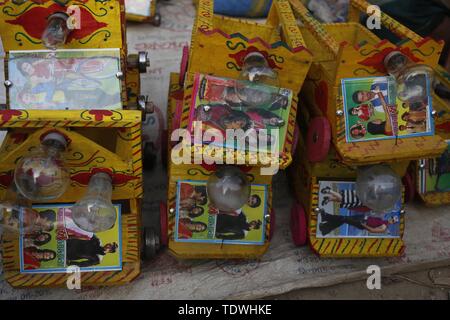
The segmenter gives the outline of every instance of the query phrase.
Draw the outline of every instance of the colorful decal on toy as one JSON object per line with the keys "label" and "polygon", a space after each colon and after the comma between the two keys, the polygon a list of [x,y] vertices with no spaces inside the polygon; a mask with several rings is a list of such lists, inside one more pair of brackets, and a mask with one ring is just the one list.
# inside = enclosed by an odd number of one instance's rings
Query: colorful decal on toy
{"label": "colorful decal on toy", "polygon": [[[373,68],[379,72],[383,73],[387,73],[387,71],[384,62],[386,56],[395,51],[399,51],[406,56],[413,62],[418,63],[423,62],[423,60],[415,56],[413,52],[410,48],[406,47],[401,47],[395,48],[389,47],[382,50],[375,50],[376,53],[369,57],[363,60],[358,62],[359,64]],[[362,52],[359,53],[363,54]]]}
{"label": "colorful decal on toy", "polygon": [[140,16],[150,17],[151,13],[151,8],[152,0],[125,0],[125,9],[127,14],[132,14]]}
{"label": "colorful decal on toy", "polygon": [[8,109],[4,110],[0,110],[0,126],[4,125],[10,121],[20,120],[24,120],[28,118],[29,116],[28,112],[24,110],[11,110]]}
{"label": "colorful decal on toy", "polygon": [[207,181],[187,181],[179,181],[177,185],[176,220],[175,241],[180,242],[211,243],[236,244],[263,245],[265,241],[265,218],[267,211],[267,185],[251,185],[251,195],[246,205],[242,208],[233,212],[224,212],[213,207],[209,201],[206,188]]}
{"label": "colorful decal on toy", "polygon": [[[247,136],[254,132],[259,133],[261,129],[266,129],[267,136],[258,135],[258,146],[253,146],[246,143],[242,146],[236,145],[234,141],[228,142],[224,140],[222,144],[215,141],[203,141],[203,143],[243,150],[254,151],[270,151],[278,142],[279,150],[283,150],[286,138],[290,111],[293,96],[293,92],[288,89],[258,84],[247,81],[243,81],[197,74],[195,79],[189,125],[189,131],[194,132],[193,122],[202,122],[203,130],[216,129],[225,137],[227,129],[242,129]],[[274,130],[278,130],[278,136],[274,136]],[[262,141],[263,137],[268,141]]]}
{"label": "colorful decal on toy", "polygon": [[419,170],[419,189],[422,194],[430,192],[450,192],[450,140],[447,140],[448,148],[441,157],[434,159],[421,160]]}
{"label": "colorful decal on toy", "polygon": [[20,219],[20,273],[65,273],[72,266],[78,266],[81,272],[96,271],[122,271],[122,247],[121,224],[121,205],[115,205],[117,213],[116,223],[112,229],[104,232],[94,233],[85,231],[79,228],[72,219],[70,205],[38,205],[33,207],[33,214],[25,216],[21,212]]}
{"label": "colorful decal on toy", "polygon": [[[418,136],[428,136],[434,134],[434,123],[431,115],[432,111],[429,80],[427,76],[418,76],[410,82],[405,84],[403,91],[399,90],[393,77],[374,77],[347,79],[342,79],[342,87],[345,121],[346,119],[346,136],[347,142],[354,142],[403,138]],[[410,90],[422,90],[422,99],[409,100],[407,94]]]}
{"label": "colorful decal on toy", "polygon": [[68,50],[46,51],[11,51],[9,56],[8,71],[8,78],[12,83],[9,91],[10,109],[78,110],[83,109],[122,109],[121,92],[121,83],[116,74],[120,71],[120,49],[95,49],[93,50]]}
{"label": "colorful decal on toy", "polygon": [[[240,69],[244,64],[244,60],[249,54],[257,52],[263,55],[269,66],[272,70],[276,70],[277,69],[281,70],[282,68],[278,65],[285,61],[284,57],[273,55],[274,54],[268,55],[270,54],[266,51],[262,51],[257,48],[253,46],[251,46],[247,48],[236,53],[230,54],[229,53],[229,57],[233,58],[237,64],[237,65]],[[231,50],[231,44],[228,40],[227,45]],[[245,46],[244,42],[241,46]]]}
{"label": "colorful decal on toy", "polygon": [[[41,37],[47,25],[47,18],[53,14],[67,10],[59,4],[56,3],[48,7],[28,5],[28,8],[33,7],[27,11],[22,11],[22,13],[13,12],[12,7],[3,7],[3,13],[7,16],[9,16],[15,19],[4,21],[8,24],[22,26],[25,32],[19,32],[15,34],[15,40],[22,44],[21,38],[25,38],[30,42],[35,44],[40,42]],[[97,21],[96,17],[106,15],[108,11],[103,7],[101,8],[102,14],[100,15],[96,14],[86,6],[79,3],[77,6],[79,10],[81,23],[83,27],[72,31],[68,36],[67,43],[77,40],[81,43],[81,40],[91,35],[93,35],[83,43],[87,43],[94,35],[101,32],[105,34],[105,41],[111,36],[111,32],[107,30],[99,30],[108,26],[108,23]],[[44,1],[33,1],[36,3],[41,3]],[[33,40],[34,39],[39,39],[39,41]]]}
{"label": "colorful decal on toy", "polygon": [[317,218],[317,238],[400,238],[400,224],[401,216],[400,211],[402,206],[401,199],[392,211],[383,213],[377,213],[364,206],[359,199],[356,193],[354,182],[319,181],[319,207],[320,211]]}

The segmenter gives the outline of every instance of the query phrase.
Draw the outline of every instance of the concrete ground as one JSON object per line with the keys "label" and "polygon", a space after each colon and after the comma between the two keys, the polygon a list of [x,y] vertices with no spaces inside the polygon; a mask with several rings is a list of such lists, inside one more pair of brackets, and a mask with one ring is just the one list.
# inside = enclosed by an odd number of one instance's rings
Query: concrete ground
{"label": "concrete ground", "polygon": [[265,299],[300,300],[309,300],[314,299],[334,300],[338,299],[351,300],[450,300],[450,266],[444,268],[434,269],[383,278],[382,285],[380,290],[369,290],[366,285],[366,281],[361,281],[320,288],[313,288],[293,291],[279,296],[268,297]]}

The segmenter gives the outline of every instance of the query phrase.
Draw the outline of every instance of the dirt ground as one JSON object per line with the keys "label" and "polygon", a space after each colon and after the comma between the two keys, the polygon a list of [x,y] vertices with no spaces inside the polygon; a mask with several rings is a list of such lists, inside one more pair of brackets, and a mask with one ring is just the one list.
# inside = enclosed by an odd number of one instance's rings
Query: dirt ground
{"label": "dirt ground", "polygon": [[266,299],[300,300],[321,299],[338,300],[336,299],[353,300],[450,300],[450,266],[443,268],[433,269],[407,274],[388,277],[382,279],[382,285],[380,290],[369,290],[366,285],[366,281],[342,284],[330,287],[305,289],[292,292],[278,296],[269,297]]}

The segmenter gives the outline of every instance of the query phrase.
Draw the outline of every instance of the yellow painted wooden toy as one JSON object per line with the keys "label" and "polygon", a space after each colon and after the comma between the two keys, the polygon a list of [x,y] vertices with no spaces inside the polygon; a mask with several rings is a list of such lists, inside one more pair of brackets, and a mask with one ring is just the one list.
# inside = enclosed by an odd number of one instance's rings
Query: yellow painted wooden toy
{"label": "yellow painted wooden toy", "polygon": [[[349,128],[346,133],[346,121],[347,117],[344,113],[342,85],[342,79],[384,76],[388,73],[383,63],[386,56],[394,51],[400,51],[415,61],[419,61],[433,68],[437,67],[439,58],[442,51],[443,42],[439,43],[429,38],[424,39],[383,13],[380,17],[384,26],[406,39],[401,46],[397,46],[386,40],[379,39],[364,26],[359,23],[359,15],[361,11],[365,13],[369,4],[365,1],[355,0],[351,2],[349,23],[329,24],[319,24],[298,0],[291,1],[294,12],[305,21],[305,26],[302,30],[306,43],[314,55],[314,61],[302,91],[303,102],[308,106],[312,105],[320,113],[313,115],[328,121],[331,128],[331,139],[343,161],[350,165],[367,165],[376,163],[409,160],[415,160],[425,156],[433,157],[442,154],[446,147],[445,141],[440,137],[432,134],[402,138],[405,133],[400,129],[396,132],[395,125],[391,134],[397,134],[398,138],[379,140],[373,140],[367,139],[368,132],[364,138],[358,137],[356,126]],[[396,118],[387,122],[398,123],[400,128],[405,121],[399,117],[404,115],[405,111],[399,108]],[[323,147],[322,156],[327,156],[327,150]],[[370,131],[368,126],[365,131]],[[349,101],[354,97],[348,97]],[[386,127],[385,133],[389,133]]]}
{"label": "yellow painted wooden toy", "polygon": [[[355,217],[368,214],[368,211],[363,208],[360,203],[352,203],[351,196],[357,176],[356,168],[345,165],[341,162],[335,149],[331,147],[326,160],[318,163],[311,163],[308,159],[305,144],[301,135],[295,161],[289,170],[295,192],[298,202],[291,208],[291,232],[294,244],[301,246],[308,243],[313,251],[322,257],[342,258],[347,257],[376,257],[397,256],[402,254],[405,248],[403,237],[406,217],[403,206],[398,206],[398,221],[390,229],[391,234],[374,234],[370,237],[365,233],[345,222],[353,223],[356,221],[345,221],[337,223],[338,229],[328,230],[320,230],[320,225],[324,214],[344,215],[349,213]],[[403,175],[406,163],[398,163],[394,168],[398,175]],[[391,214],[373,216],[387,224]],[[346,206],[341,207],[341,203],[348,203],[348,212]]]}
{"label": "yellow painted wooden toy", "polygon": [[[297,108],[297,95],[301,88],[312,61],[311,53],[307,49],[288,2],[284,0],[275,0],[266,23],[262,24],[217,16],[213,11],[213,0],[200,0],[193,31],[190,49],[184,48],[180,73],[171,75],[168,117],[169,141],[169,157],[168,161],[169,179],[168,203],[161,205],[161,243],[167,244],[169,251],[179,258],[255,258],[261,256],[267,249],[275,226],[274,215],[271,203],[272,191],[272,175],[279,168],[284,169],[291,163]],[[266,129],[271,130],[265,138],[273,148],[261,150],[249,147],[241,148],[230,142],[214,144],[217,140],[191,140],[191,134],[199,127],[202,134],[209,131],[198,126],[200,123],[220,136],[227,129],[243,129],[259,133]],[[251,99],[257,96],[248,93],[249,88],[261,94],[257,109]],[[249,69],[247,64],[250,60],[260,67],[256,73]],[[179,161],[181,154],[187,156],[187,162]],[[274,131],[279,132],[279,139],[273,138]],[[270,78],[265,83],[260,82],[264,77]],[[176,129],[187,129],[186,134]],[[256,139],[262,143],[261,135]]]}
{"label": "yellow painted wooden toy", "polygon": [[7,108],[0,111],[0,129],[8,131],[0,150],[0,217],[3,227],[3,268],[6,280],[14,287],[44,287],[65,286],[68,279],[75,288],[79,279],[82,285],[116,285],[130,282],[140,274],[142,239],[140,216],[143,191],[141,131],[143,113],[146,108],[146,99],[140,95],[139,72],[145,72],[149,62],[146,53],[127,56],[124,23],[125,14],[123,0],[103,2],[88,0],[84,1],[6,1],[0,5],[0,34],[6,54],[5,63],[5,85],[7,89]]}
{"label": "yellow painted wooden toy", "polygon": [[161,15],[157,11],[157,0],[125,0],[126,19],[130,21],[139,22],[149,22],[155,26],[160,26],[161,22]]}
{"label": "yellow painted wooden toy", "polygon": [[410,173],[405,177],[407,190],[410,194],[411,200],[416,193],[427,206],[437,206],[450,204],[450,193],[449,164],[450,160],[449,156],[450,148],[450,102],[448,92],[450,88],[450,75],[446,70],[438,65],[435,70],[435,76],[440,85],[438,89],[441,96],[436,94],[433,101],[434,110],[436,111],[435,120],[436,133],[446,140],[449,146],[442,156],[432,159],[425,159],[412,163]]}
{"label": "yellow painted wooden toy", "polygon": [[[382,12],[380,21],[384,26],[405,39],[399,46],[378,38],[359,22],[360,11],[366,13],[369,3],[361,0],[350,0],[349,23],[319,24],[299,0],[290,0],[293,11],[303,23],[301,30],[308,48],[312,51],[314,60],[300,95],[300,103],[305,107],[300,109],[298,118],[303,135],[292,171],[296,193],[300,203],[292,208],[291,222],[293,239],[298,246],[309,243],[313,250],[321,256],[328,257],[393,256],[403,253],[404,245],[402,239],[405,220],[400,178],[404,176],[411,160],[441,155],[447,146],[442,137],[435,135],[429,99],[417,101],[414,105],[403,103],[399,100],[411,84],[399,77],[388,79],[385,61],[400,56],[436,69],[443,44],[430,39],[423,39]],[[381,179],[387,179],[385,199],[390,199],[389,209],[383,208],[381,199],[374,201],[377,192],[375,186],[382,186]],[[425,116],[426,124],[423,132],[412,126],[412,116],[425,109],[429,112]],[[391,95],[392,87],[398,90]],[[425,77],[428,88],[430,79]]]}

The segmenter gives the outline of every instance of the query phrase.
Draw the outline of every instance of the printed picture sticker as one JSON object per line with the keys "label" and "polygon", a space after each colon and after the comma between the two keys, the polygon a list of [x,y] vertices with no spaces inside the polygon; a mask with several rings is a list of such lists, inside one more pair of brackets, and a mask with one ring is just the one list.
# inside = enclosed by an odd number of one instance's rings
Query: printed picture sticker
{"label": "printed picture sticker", "polygon": [[[244,81],[197,74],[194,83],[194,92],[191,107],[189,130],[194,133],[194,122],[202,122],[202,133],[211,128],[223,137],[222,142],[215,139],[208,141],[203,140],[203,144],[211,144],[240,150],[255,151],[265,151],[269,152],[276,147],[283,151],[286,139],[290,111],[293,95],[291,90]],[[246,133],[246,138],[255,133],[254,139],[255,144],[245,143],[239,145],[234,141],[226,141],[226,134],[228,129],[235,130],[241,130]],[[263,135],[261,129],[265,130]]]}
{"label": "printed picture sticker", "polygon": [[209,201],[206,189],[207,181],[179,181],[177,187],[176,222],[175,241],[180,242],[213,243],[238,244],[263,245],[265,241],[265,218],[267,210],[267,185],[252,185],[250,197],[247,204],[243,207],[233,212],[224,212],[213,207]]}
{"label": "printed picture sticker", "polygon": [[120,70],[120,49],[93,49],[91,50],[21,51],[13,51],[9,52],[8,69],[8,79],[13,83],[8,92],[11,109],[71,110],[96,109],[122,109],[122,104],[120,79],[117,78],[117,74]]}
{"label": "printed picture sticker", "polygon": [[[346,142],[355,142],[404,138],[418,136],[434,135],[434,123],[431,115],[432,107],[428,76],[422,75],[421,77],[417,76],[408,83],[398,87],[393,77],[373,77],[354,79],[342,79],[342,90],[344,106],[344,112],[346,123]],[[408,94],[421,92],[420,98],[409,98],[408,95]]]}
{"label": "printed picture sticker", "polygon": [[153,0],[125,0],[125,10],[127,14],[132,14],[141,16],[150,17],[151,13],[151,5]]}
{"label": "printed picture sticker", "polygon": [[[122,271],[122,248],[121,225],[121,205],[115,205],[117,212],[117,219],[113,228],[104,232],[94,233],[83,230],[76,225],[71,216],[71,205],[38,205],[33,207],[33,214],[20,215],[20,273],[65,273],[70,266],[78,266],[81,272],[94,271]],[[32,222],[38,221],[30,225]]]}
{"label": "printed picture sticker", "polygon": [[421,160],[420,163],[424,169],[419,169],[419,184],[420,192],[423,194],[431,192],[450,192],[450,140],[447,140],[448,148],[441,157],[433,159]]}
{"label": "printed picture sticker", "polygon": [[364,206],[359,199],[356,193],[355,182],[319,181],[319,207],[320,211],[317,220],[317,238],[400,238],[401,208],[402,206],[401,199],[390,212],[378,213]]}

